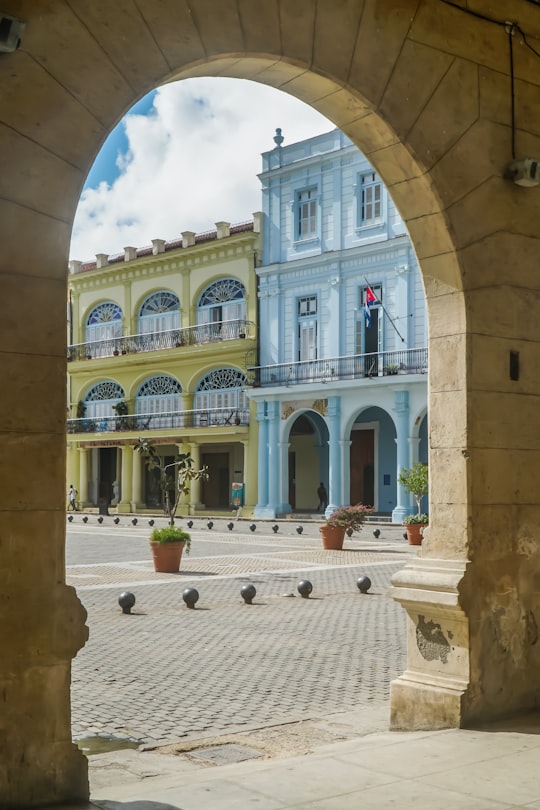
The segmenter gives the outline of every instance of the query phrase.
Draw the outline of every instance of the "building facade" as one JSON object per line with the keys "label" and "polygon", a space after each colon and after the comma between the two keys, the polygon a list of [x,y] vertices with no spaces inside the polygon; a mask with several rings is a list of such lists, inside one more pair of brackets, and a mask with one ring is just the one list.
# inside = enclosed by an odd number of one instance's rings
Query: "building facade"
{"label": "building facade", "polygon": [[411,510],[409,498],[396,481],[400,470],[416,460],[427,461],[427,330],[424,292],[415,253],[403,222],[379,176],[358,149],[338,130],[285,147],[278,129],[274,149],[263,154],[263,170],[261,174],[264,221],[263,263],[258,267],[260,350],[258,365],[252,369],[250,397],[255,404],[259,431],[257,517],[271,517],[293,511],[314,511],[318,504],[317,490],[321,481],[328,490],[329,510],[338,505],[362,502],[398,522]]}
{"label": "building facade", "polygon": [[134,448],[139,435],[158,447],[158,452],[171,462],[178,453],[190,451],[196,465],[207,465],[210,474],[206,482],[193,482],[189,502],[182,505],[192,514],[206,510],[216,511],[233,509],[233,484],[246,484],[241,496],[249,507],[256,503],[256,487],[246,470],[256,467],[257,422],[249,417],[251,406],[246,393],[246,369],[255,356],[257,311],[255,266],[260,259],[260,214],[255,214],[252,222],[232,227],[226,222],[217,223],[215,231],[197,235],[186,230],[178,241],[152,240],[152,247],[140,250],[127,246],[119,256],[96,255],[96,263],[70,262],[68,373],[68,418],[67,483],[75,485],[82,508],[109,505],[121,512],[162,509],[163,502],[156,471],[150,471]]}

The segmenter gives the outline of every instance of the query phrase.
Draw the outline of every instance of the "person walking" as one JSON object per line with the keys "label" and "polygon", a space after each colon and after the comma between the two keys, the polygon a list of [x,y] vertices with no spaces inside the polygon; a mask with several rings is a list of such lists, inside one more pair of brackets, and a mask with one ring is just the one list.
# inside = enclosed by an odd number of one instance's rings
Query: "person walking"
{"label": "person walking", "polygon": [[328,494],[323,482],[321,482],[317,490],[317,494],[319,501],[317,512],[322,512],[323,514],[328,505]]}
{"label": "person walking", "polygon": [[71,506],[72,511],[78,511],[76,504],[77,491],[71,483],[68,493],[68,499],[69,501],[68,510]]}

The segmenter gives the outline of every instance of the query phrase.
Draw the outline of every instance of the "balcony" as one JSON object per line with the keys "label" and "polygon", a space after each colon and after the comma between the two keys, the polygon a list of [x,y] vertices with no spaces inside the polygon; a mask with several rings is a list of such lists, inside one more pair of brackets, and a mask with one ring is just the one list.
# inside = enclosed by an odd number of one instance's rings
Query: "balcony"
{"label": "balcony", "polygon": [[77,361],[155,351],[207,344],[246,338],[251,339],[255,338],[256,334],[255,324],[251,321],[241,320],[232,320],[205,324],[160,332],[138,334],[82,343],[68,346],[67,355],[67,361]]}
{"label": "balcony", "polygon": [[224,427],[245,426],[249,425],[249,409],[219,408],[215,409],[168,412],[157,414],[143,414],[89,418],[67,419],[67,434],[75,434],[129,432],[140,433],[146,431],[153,431],[177,429],[195,429],[213,427]]}
{"label": "balcony", "polygon": [[427,373],[428,355],[427,347],[401,351],[354,355],[334,358],[278,364],[267,366],[253,367],[249,369],[255,387],[287,386],[312,383],[329,383],[335,381],[398,375],[423,374]]}

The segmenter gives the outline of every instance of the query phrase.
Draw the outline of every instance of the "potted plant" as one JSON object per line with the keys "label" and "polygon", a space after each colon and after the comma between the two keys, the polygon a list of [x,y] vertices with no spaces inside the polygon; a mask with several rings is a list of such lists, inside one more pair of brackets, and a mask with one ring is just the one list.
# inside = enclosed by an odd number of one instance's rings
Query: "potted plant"
{"label": "potted plant", "polygon": [[322,539],[324,549],[341,550],[343,545],[344,539],[346,533],[350,536],[356,531],[360,531],[365,521],[366,515],[373,512],[373,508],[362,504],[357,504],[353,506],[342,506],[334,510],[319,529]]}
{"label": "potted plant", "polygon": [[[190,534],[175,526],[175,519],[181,496],[189,493],[191,482],[195,480],[206,480],[208,476],[207,467],[196,469],[190,453],[180,454],[174,462],[166,464],[165,458],[157,453],[156,448],[145,439],[139,438],[135,446],[136,450],[144,457],[148,469],[157,469],[159,473],[159,484],[164,500],[164,508],[169,524],[166,528],[155,528],[149,538],[156,572],[175,573],[179,571],[182,554],[184,550],[189,554],[191,545],[191,538]],[[168,473],[172,468],[173,474]]]}
{"label": "potted plant", "polygon": [[422,499],[428,492],[428,466],[421,462],[415,462],[411,468],[402,468],[397,481],[414,497],[417,507],[417,513],[409,515],[405,518],[404,523],[406,527],[408,540],[409,544],[419,545],[422,541],[423,527],[428,524],[428,515],[422,513],[421,506]]}

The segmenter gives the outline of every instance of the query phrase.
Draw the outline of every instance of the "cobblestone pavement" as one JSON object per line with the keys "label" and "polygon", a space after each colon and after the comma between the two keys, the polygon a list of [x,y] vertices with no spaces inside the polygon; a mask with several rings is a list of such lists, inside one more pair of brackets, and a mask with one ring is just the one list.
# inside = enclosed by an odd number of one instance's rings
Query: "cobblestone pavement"
{"label": "cobblestone pavement", "polygon": [[[390,578],[416,550],[406,545],[401,527],[380,526],[381,538],[375,539],[369,526],[347,543],[344,552],[322,551],[317,524],[305,525],[301,537],[289,522],[280,523],[279,534],[273,535],[269,525],[258,525],[254,534],[240,521],[230,533],[221,519],[210,532],[203,521],[195,521],[191,556],[183,558],[181,574],[154,574],[148,547],[148,525],[131,526],[126,518],[116,527],[108,517],[100,527],[93,516],[85,526],[78,515],[68,527],[67,582],[75,586],[88,614],[90,640],[72,663],[72,725],[75,740],[101,734],[136,740],[150,747],[283,724],[381,704],[388,700],[390,681],[405,669],[405,614],[389,595]],[[118,605],[118,594],[127,588],[135,593],[136,603],[131,615],[123,615]],[[187,610],[181,599],[182,590],[191,585],[201,593],[196,610]],[[258,589],[253,606],[244,605],[239,588],[248,581]],[[301,599],[295,587],[302,577],[314,583],[311,598]],[[369,594],[360,595],[355,582],[362,573],[368,575],[373,583]]]}

